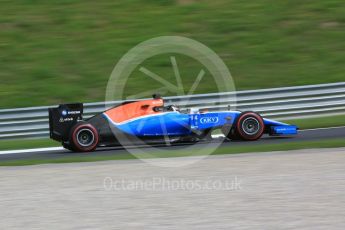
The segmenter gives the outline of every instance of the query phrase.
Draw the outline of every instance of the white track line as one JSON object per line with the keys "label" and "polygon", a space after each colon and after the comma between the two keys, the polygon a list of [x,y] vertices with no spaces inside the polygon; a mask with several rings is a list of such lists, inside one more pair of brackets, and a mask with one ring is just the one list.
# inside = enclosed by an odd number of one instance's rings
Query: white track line
{"label": "white track line", "polygon": [[[42,148],[30,149],[12,150],[0,151],[0,155],[8,154],[25,153],[37,152],[54,151],[60,151],[65,149],[62,147],[50,147],[48,148]],[[218,135],[212,135],[213,139],[214,138],[224,137],[224,135],[220,134],[216,134]]]}
{"label": "white track line", "polygon": [[[4,151],[0,151],[0,155],[8,154],[25,153],[37,152],[54,151],[60,151],[65,149],[62,147],[51,147],[49,148],[42,148],[30,149],[12,150]],[[341,126],[339,127],[335,127],[321,128],[309,129],[299,130],[299,132],[308,131],[321,130],[330,129],[334,129],[345,128],[345,126]],[[213,139],[214,138],[224,137],[224,135],[220,134],[215,134],[217,135],[212,135]]]}
{"label": "white track line", "polygon": [[62,147],[51,147],[49,148],[43,148],[29,149],[13,150],[4,151],[0,151],[0,155],[4,154],[8,154],[25,153],[37,152],[52,151],[59,151],[65,149]]}
{"label": "white track line", "polygon": [[308,131],[321,130],[330,129],[334,129],[345,128],[345,126],[340,126],[336,127],[331,127],[319,128],[307,129],[299,130],[299,132]]}

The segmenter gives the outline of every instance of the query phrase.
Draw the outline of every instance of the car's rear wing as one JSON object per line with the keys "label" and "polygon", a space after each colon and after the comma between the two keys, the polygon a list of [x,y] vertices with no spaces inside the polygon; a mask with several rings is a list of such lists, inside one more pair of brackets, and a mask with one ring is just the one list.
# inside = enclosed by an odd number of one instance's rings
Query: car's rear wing
{"label": "car's rear wing", "polygon": [[60,105],[56,108],[49,108],[49,122],[50,138],[55,140],[58,141],[68,141],[69,137],[70,129],[79,121],[83,119],[83,104],[81,103],[78,103],[74,104],[62,104]]}

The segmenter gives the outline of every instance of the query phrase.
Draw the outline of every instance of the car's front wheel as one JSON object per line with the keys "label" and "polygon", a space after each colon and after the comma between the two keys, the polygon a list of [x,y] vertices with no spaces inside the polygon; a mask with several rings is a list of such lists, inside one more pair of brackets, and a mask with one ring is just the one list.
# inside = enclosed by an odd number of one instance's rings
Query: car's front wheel
{"label": "car's front wheel", "polygon": [[263,135],[265,128],[263,118],[258,114],[254,112],[243,112],[238,116],[236,120],[232,126],[224,126],[222,129],[224,135],[228,138],[232,140],[240,140],[253,141],[258,139]]}
{"label": "car's front wheel", "polygon": [[234,128],[237,136],[243,140],[252,141],[259,139],[263,134],[265,129],[265,127],[263,119],[260,115],[254,112],[244,112],[239,115],[239,116],[236,121],[235,126]]}
{"label": "car's front wheel", "polygon": [[73,150],[80,152],[87,152],[95,150],[97,146],[99,141],[99,137],[98,132],[94,126],[90,124],[82,122],[77,124],[72,128],[70,138],[70,143],[72,147]]}

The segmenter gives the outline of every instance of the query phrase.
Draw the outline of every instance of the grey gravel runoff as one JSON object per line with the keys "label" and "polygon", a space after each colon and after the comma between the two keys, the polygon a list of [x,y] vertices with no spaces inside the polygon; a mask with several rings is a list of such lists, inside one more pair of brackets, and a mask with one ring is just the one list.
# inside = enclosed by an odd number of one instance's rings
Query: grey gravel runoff
{"label": "grey gravel runoff", "polygon": [[[138,160],[112,161],[88,163],[55,164],[17,167],[0,167],[0,229],[199,229],[345,229],[345,147],[336,149],[318,149],[283,152],[259,153],[213,156],[184,167],[160,167]],[[193,160],[193,158],[180,158],[155,159],[151,161],[169,161],[170,163]]]}

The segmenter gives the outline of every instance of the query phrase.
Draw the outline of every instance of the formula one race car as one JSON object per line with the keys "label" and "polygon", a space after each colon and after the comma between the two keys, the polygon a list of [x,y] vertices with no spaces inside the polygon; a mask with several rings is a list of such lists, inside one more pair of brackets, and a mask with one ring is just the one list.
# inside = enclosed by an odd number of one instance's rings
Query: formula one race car
{"label": "formula one race car", "polygon": [[195,109],[190,109],[182,113],[178,107],[173,105],[165,106],[162,98],[158,95],[154,95],[154,99],[126,102],[121,104],[85,120],[82,119],[83,111],[83,104],[65,104],[61,105],[57,108],[49,108],[49,115],[50,137],[51,138],[62,143],[63,147],[72,151],[85,152],[92,151],[101,146],[133,145],[137,142],[152,143],[157,143],[176,142],[181,141],[196,142],[211,138],[211,132],[216,129],[220,129],[226,138],[233,140],[253,141],[258,139],[264,134],[268,134],[272,136],[280,136],[293,135],[297,134],[298,127],[276,121],[263,118],[257,113],[253,112],[227,111],[208,112],[203,110]]}

